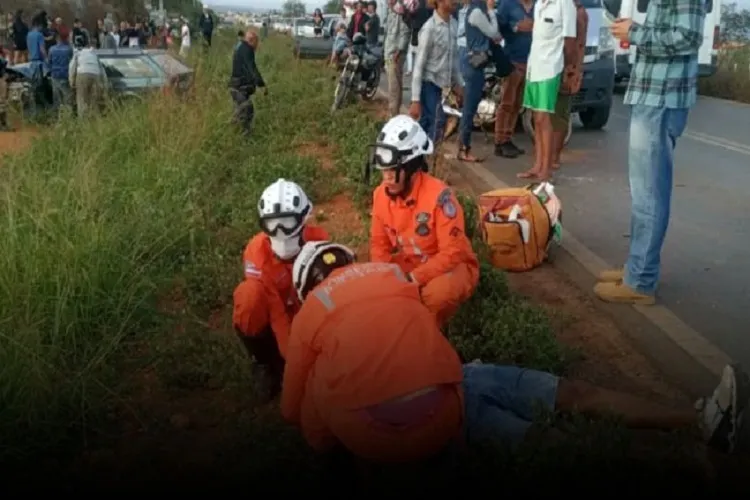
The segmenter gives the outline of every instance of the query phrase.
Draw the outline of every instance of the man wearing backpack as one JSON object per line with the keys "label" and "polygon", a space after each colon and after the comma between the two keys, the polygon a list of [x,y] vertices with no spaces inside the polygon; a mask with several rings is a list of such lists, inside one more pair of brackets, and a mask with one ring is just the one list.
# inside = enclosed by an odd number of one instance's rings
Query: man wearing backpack
{"label": "man wearing backpack", "polygon": [[404,62],[409,44],[411,32],[409,25],[410,18],[419,3],[415,0],[389,0],[387,14],[385,22],[385,30],[384,55],[388,80],[389,117],[399,115],[403,97],[403,72]]}

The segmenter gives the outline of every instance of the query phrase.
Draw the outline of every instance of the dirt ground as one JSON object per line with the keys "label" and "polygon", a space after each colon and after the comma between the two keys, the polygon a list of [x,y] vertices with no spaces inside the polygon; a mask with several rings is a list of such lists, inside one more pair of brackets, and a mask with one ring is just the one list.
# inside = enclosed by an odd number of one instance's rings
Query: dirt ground
{"label": "dirt ground", "polygon": [[23,150],[29,145],[32,138],[38,135],[38,131],[32,128],[25,128],[17,127],[13,132],[0,132],[0,163],[2,163],[2,156],[9,153],[15,153]]}

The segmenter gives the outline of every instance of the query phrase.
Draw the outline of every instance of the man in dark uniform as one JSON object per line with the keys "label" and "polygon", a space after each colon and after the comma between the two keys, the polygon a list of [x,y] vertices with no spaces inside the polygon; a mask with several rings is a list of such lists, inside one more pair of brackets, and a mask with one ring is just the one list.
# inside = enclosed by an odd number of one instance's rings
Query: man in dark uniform
{"label": "man in dark uniform", "polygon": [[234,121],[240,125],[245,135],[249,135],[254,115],[254,108],[251,98],[257,88],[263,88],[265,93],[267,93],[266,85],[256,65],[255,53],[258,46],[258,35],[249,30],[245,33],[245,38],[236,49],[233,56],[232,72],[229,85],[232,99],[234,103]]}

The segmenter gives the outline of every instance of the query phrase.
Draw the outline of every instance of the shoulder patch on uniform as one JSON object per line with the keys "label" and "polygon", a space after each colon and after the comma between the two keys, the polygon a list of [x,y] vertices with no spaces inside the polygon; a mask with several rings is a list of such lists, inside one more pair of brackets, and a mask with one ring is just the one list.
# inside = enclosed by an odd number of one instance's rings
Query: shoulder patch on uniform
{"label": "shoulder patch on uniform", "polygon": [[442,211],[446,217],[451,218],[455,218],[457,214],[457,208],[455,203],[453,200],[453,194],[451,188],[447,187],[440,194],[437,201],[437,205],[441,207]]}
{"label": "shoulder patch on uniform", "polygon": [[260,277],[262,274],[260,270],[250,261],[244,261],[244,272],[246,277]]}

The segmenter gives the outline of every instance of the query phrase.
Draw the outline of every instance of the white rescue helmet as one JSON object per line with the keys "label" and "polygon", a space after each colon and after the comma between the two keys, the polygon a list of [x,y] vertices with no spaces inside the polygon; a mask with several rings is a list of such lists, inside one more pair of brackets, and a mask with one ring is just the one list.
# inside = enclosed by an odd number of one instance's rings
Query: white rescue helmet
{"label": "white rescue helmet", "polygon": [[415,158],[432,154],[434,146],[432,141],[419,123],[408,115],[402,114],[392,118],[384,125],[377,138],[376,143],[372,145],[374,163],[377,168],[382,170],[394,168]]}
{"label": "white rescue helmet", "polygon": [[417,158],[433,154],[434,148],[433,142],[417,121],[405,114],[401,114],[390,119],[383,127],[379,133],[376,142],[368,146],[368,161],[364,171],[365,182],[369,182],[369,174],[372,167],[381,170],[400,169],[404,165]]}
{"label": "white rescue helmet", "polygon": [[294,182],[280,178],[264,190],[258,203],[258,211],[262,230],[269,236],[273,252],[281,259],[287,260],[296,256],[302,246],[301,234],[307,221],[312,213],[313,206],[306,194],[300,186]]}
{"label": "white rescue helmet", "polygon": [[353,263],[356,259],[355,253],[346,246],[328,241],[316,241],[305,243],[295,260],[293,265],[292,276],[293,284],[300,301],[304,301],[307,295],[313,288],[327,277],[333,270]]}

